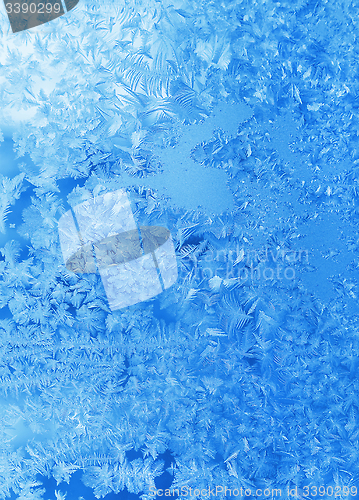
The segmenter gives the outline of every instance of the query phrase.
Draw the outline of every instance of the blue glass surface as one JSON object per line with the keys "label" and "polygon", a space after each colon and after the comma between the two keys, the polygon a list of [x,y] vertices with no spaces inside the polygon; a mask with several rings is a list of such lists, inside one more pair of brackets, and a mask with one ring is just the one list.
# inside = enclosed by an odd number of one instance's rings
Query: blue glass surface
{"label": "blue glass surface", "polygon": [[[0,11],[0,140],[0,498],[27,500],[159,499],[164,498],[356,498],[359,477],[358,418],[359,401],[358,208],[359,204],[358,87],[358,5],[349,1],[252,1],[129,0],[125,2],[82,0],[58,18],[13,34],[5,8]],[[75,254],[77,267],[68,264]]]}

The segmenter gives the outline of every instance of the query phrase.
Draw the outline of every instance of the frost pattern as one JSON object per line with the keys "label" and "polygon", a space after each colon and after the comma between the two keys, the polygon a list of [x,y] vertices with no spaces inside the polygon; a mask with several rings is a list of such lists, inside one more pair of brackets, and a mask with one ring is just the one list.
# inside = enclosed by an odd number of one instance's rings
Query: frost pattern
{"label": "frost pattern", "polygon": [[[312,484],[356,486],[358,475],[358,261],[357,217],[358,205],[357,31],[358,7],[347,2],[198,1],[136,0],[103,4],[82,0],[72,12],[34,31],[11,34],[5,12],[1,11],[1,125],[4,134],[12,134],[21,172],[1,176],[0,230],[12,235],[0,250],[0,498],[46,499],[39,476],[56,478],[56,498],[63,498],[65,484],[78,470],[97,498],[126,490],[148,500],[167,467],[172,487],[282,488]],[[58,236],[58,221],[70,207],[127,187],[133,212],[140,225],[168,227],[175,243],[179,278],[173,288],[146,302],[111,313],[99,274],[76,275],[67,271],[63,261]],[[283,278],[283,268],[295,271],[291,279]],[[168,468],[162,459],[169,450],[172,460]]]}

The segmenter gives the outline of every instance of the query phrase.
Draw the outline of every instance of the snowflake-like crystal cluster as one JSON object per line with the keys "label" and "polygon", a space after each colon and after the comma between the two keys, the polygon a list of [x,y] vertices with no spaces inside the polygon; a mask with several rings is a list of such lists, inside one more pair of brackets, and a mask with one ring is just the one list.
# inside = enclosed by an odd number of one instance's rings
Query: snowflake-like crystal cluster
{"label": "snowflake-like crystal cluster", "polygon": [[[316,485],[353,486],[358,479],[358,282],[359,245],[356,237],[358,196],[357,29],[358,7],[349,2],[253,1],[126,0],[121,6],[110,0],[104,6],[91,0],[82,0],[72,12],[47,24],[13,35],[5,12],[1,12],[0,121],[6,143],[10,134],[18,157],[12,170],[0,171],[1,209],[0,312],[0,498],[45,499],[44,478],[57,480],[56,498],[64,497],[64,486],[78,473],[98,498],[126,490],[146,500],[169,472],[171,488],[201,489],[221,485],[231,489]],[[178,278],[174,286],[148,301],[111,312],[99,274],[69,272],[62,257],[57,222],[70,208],[126,187],[139,227],[167,227],[174,240],[178,264]]]}

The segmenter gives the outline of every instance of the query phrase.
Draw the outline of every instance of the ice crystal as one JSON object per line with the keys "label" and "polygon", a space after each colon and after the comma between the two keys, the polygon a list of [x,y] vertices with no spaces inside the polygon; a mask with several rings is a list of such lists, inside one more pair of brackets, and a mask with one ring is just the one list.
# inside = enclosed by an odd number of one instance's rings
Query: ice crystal
{"label": "ice crystal", "polygon": [[[357,29],[358,7],[344,2],[298,2],[125,0],[122,5],[81,0],[74,10],[49,23],[14,35],[5,12],[1,12],[0,125],[6,140],[0,146],[0,341],[0,498],[45,499],[50,495],[43,487],[50,478],[54,481],[53,499],[71,499],[72,482],[78,473],[97,498],[126,492],[148,500],[170,475],[169,488],[185,492],[222,486],[230,489],[283,488],[298,486],[301,495],[306,484],[357,487],[358,469],[358,280],[357,214],[358,210]],[[59,221],[63,215],[117,190],[126,190],[133,215],[140,227],[164,227],[174,241],[178,271],[177,283],[152,299],[112,312],[100,276],[91,269],[65,266],[59,239]],[[12,139],[16,157],[8,166],[5,145]],[[116,283],[113,290],[124,289],[126,282]],[[102,223],[110,224],[111,212]]]}

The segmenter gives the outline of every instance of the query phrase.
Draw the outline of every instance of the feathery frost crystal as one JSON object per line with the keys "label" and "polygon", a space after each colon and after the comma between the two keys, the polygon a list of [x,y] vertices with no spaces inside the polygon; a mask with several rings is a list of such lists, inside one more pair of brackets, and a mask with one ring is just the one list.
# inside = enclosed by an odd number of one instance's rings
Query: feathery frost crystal
{"label": "feathery frost crystal", "polygon": [[358,328],[358,116],[358,8],[353,2],[245,0],[235,1],[144,0],[106,1],[81,0],[71,11],[46,23],[13,34],[5,8],[0,11],[0,131],[0,497],[27,500],[102,498],[111,493],[146,500],[175,491],[174,497],[217,498],[276,495],[288,498],[288,487],[302,498],[326,497],[355,498],[359,481],[358,438],[359,345]]}

